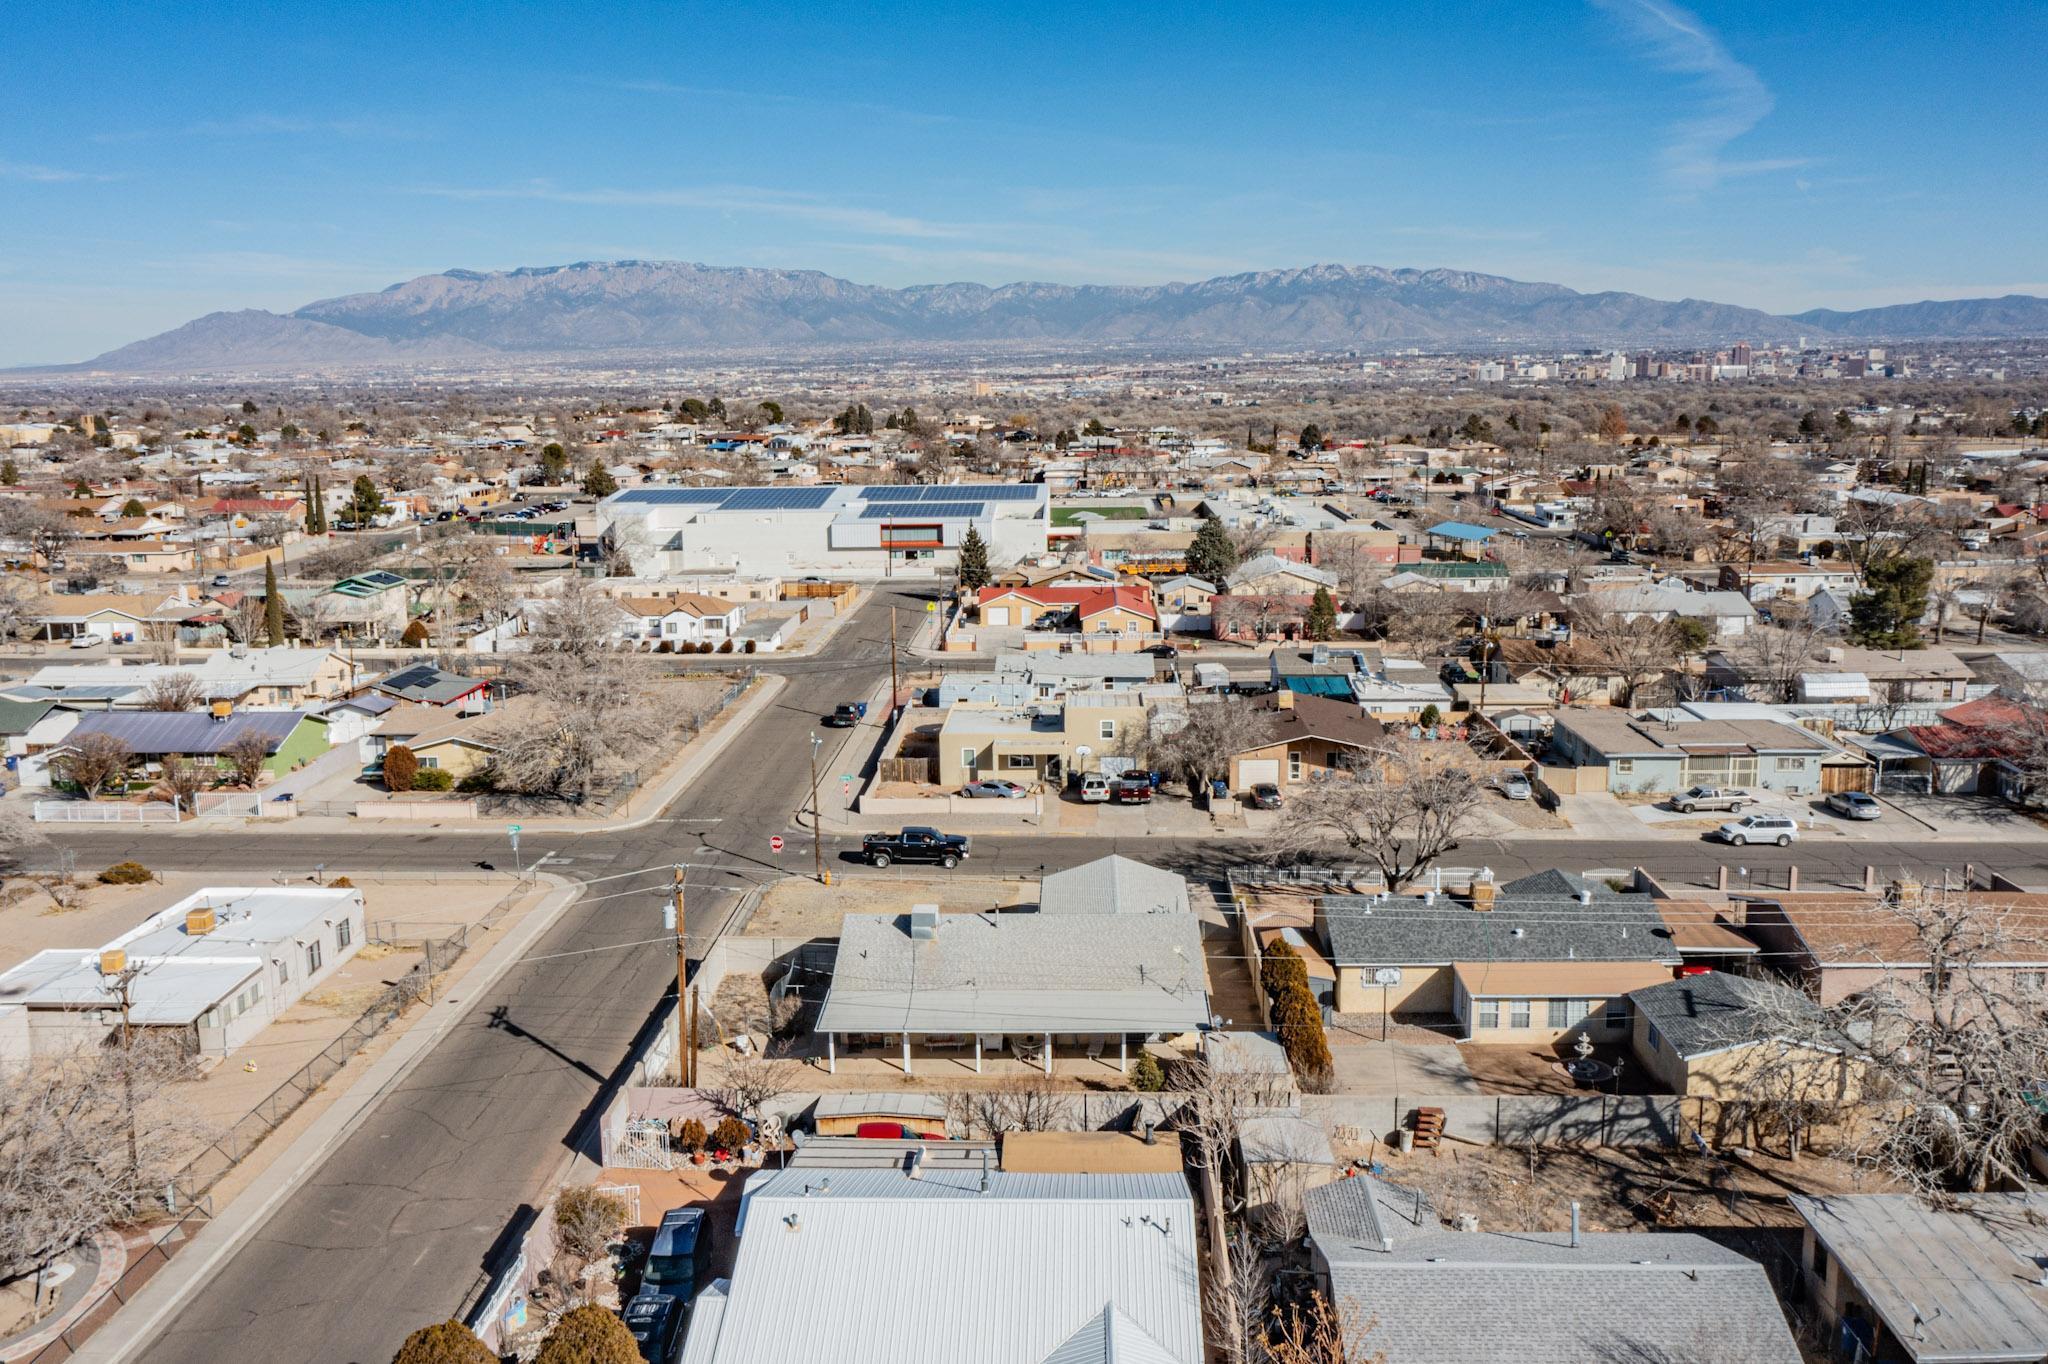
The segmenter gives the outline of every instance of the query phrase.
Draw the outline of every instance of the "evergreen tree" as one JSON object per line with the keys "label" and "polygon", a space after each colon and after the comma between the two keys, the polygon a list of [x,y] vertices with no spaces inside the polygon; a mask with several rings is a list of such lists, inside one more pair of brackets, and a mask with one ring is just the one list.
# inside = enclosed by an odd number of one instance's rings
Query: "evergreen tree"
{"label": "evergreen tree", "polygon": [[582,490],[586,495],[599,498],[607,497],[619,490],[616,478],[599,462],[594,460],[582,481]]}
{"label": "evergreen tree", "polygon": [[266,556],[265,581],[265,614],[264,618],[267,643],[273,647],[285,643],[285,620],[284,601],[278,588],[274,561]]}
{"label": "evergreen tree", "polygon": [[960,545],[959,558],[959,581],[962,588],[972,592],[988,585],[991,579],[991,573],[986,545],[975,528],[970,527]]}
{"label": "evergreen tree", "polygon": [[319,476],[315,475],[313,481],[313,512],[315,533],[323,535],[329,531],[329,523],[324,500],[324,482]]}
{"label": "evergreen tree", "polygon": [[1098,437],[1108,435],[1108,429],[1096,418],[1091,417],[1082,430],[1083,435],[1091,437]]}
{"label": "evergreen tree", "polygon": [[639,1364],[641,1355],[630,1331],[615,1312],[596,1304],[586,1304],[565,1314],[544,1341],[537,1357],[537,1364]]}
{"label": "evergreen tree", "polygon": [[1916,626],[1927,609],[1934,564],[1930,558],[1895,556],[1869,564],[1864,571],[1865,591],[1851,598],[1849,637],[1856,644],[1879,649],[1915,649],[1924,647]]}
{"label": "evergreen tree", "polygon": [[359,525],[365,525],[386,508],[377,487],[367,474],[357,476],[352,485],[350,508],[351,519]]}
{"label": "evergreen tree", "polygon": [[303,518],[303,529],[308,535],[316,534],[318,530],[313,478],[309,473],[302,481],[302,492],[304,501]]}
{"label": "evergreen tree", "polygon": [[1228,574],[1237,566],[1238,558],[1236,549],[1222,523],[1212,515],[1205,512],[1201,525],[1187,552],[1188,573],[1205,580],[1220,589],[1225,585]]}
{"label": "evergreen tree", "polygon": [[17,463],[11,457],[0,461],[0,485],[6,485],[10,486],[20,483],[20,473]]}
{"label": "evergreen tree", "polygon": [[1317,586],[1306,620],[1306,629],[1309,640],[1324,641],[1331,639],[1335,632],[1337,621],[1335,604],[1327,587]]}
{"label": "evergreen tree", "polygon": [[421,1328],[409,1335],[394,1358],[393,1364],[497,1364],[497,1356],[482,1343],[467,1326],[457,1321],[449,1321]]}
{"label": "evergreen tree", "polygon": [[544,480],[551,484],[559,484],[567,475],[570,468],[570,462],[564,448],[558,443],[551,442],[544,445],[541,454],[541,472]]}
{"label": "evergreen tree", "polygon": [[138,499],[131,497],[124,502],[120,510],[120,515],[124,518],[135,518],[142,517],[147,514],[147,510],[143,503]]}
{"label": "evergreen tree", "polygon": [[1297,443],[1299,449],[1312,452],[1321,450],[1324,442],[1323,434],[1317,425],[1311,423],[1302,427]]}

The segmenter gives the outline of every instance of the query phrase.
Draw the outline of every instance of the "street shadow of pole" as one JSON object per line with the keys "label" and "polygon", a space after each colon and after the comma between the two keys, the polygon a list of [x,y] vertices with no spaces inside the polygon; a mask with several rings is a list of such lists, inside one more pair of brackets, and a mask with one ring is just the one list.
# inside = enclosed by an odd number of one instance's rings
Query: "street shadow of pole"
{"label": "street shadow of pole", "polygon": [[509,1019],[509,1006],[500,1005],[491,1009],[486,1026],[491,1029],[502,1031],[515,1038],[531,1042],[600,1085],[606,1083],[607,1078],[585,1062],[570,1056],[542,1038],[533,1034]]}

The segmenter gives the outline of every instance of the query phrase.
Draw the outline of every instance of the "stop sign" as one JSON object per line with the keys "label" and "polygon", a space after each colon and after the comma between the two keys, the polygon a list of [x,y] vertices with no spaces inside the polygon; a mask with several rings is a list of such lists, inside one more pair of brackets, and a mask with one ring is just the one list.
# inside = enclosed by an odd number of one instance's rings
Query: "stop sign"
{"label": "stop sign", "polygon": [[769,839],[770,843],[771,851],[779,852],[783,849],[784,841],[780,835],[774,835]]}

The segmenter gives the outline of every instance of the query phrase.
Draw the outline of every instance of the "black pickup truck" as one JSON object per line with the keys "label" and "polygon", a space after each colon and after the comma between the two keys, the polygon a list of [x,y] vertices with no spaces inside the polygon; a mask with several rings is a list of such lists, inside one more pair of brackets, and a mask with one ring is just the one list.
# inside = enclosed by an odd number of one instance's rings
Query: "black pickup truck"
{"label": "black pickup truck", "polygon": [[964,836],[944,834],[927,827],[907,827],[894,834],[879,833],[867,835],[862,844],[862,858],[876,868],[889,866],[891,862],[932,863],[950,869],[969,856],[969,839]]}

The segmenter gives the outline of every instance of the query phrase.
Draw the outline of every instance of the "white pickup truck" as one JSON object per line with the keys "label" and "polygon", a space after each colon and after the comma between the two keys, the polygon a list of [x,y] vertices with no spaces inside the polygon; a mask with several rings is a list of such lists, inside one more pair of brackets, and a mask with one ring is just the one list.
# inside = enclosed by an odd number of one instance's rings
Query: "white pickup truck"
{"label": "white pickup truck", "polygon": [[1738,812],[1747,805],[1755,803],[1755,797],[1744,789],[1695,786],[1671,798],[1670,805],[1680,813],[1692,813],[1699,810]]}

